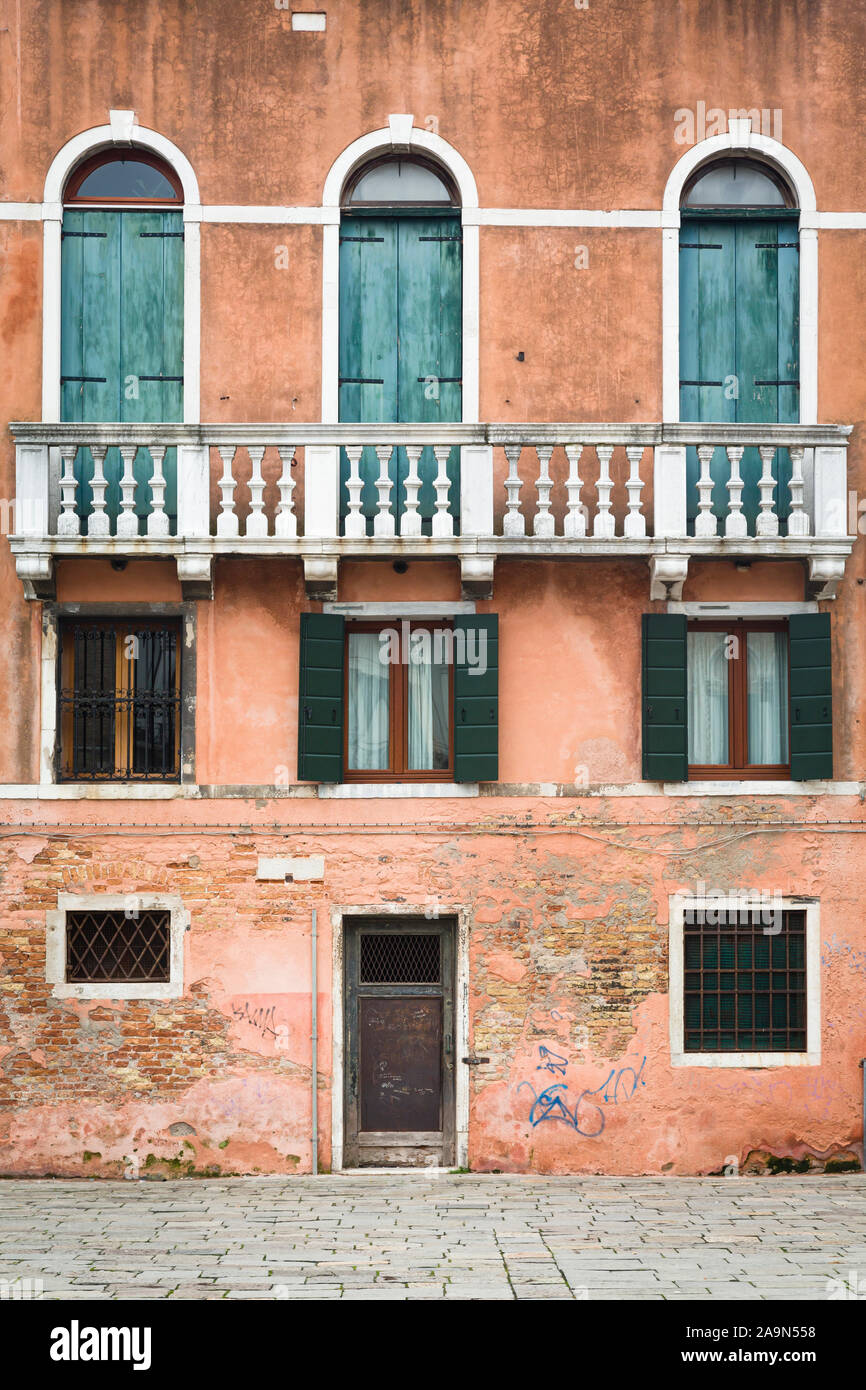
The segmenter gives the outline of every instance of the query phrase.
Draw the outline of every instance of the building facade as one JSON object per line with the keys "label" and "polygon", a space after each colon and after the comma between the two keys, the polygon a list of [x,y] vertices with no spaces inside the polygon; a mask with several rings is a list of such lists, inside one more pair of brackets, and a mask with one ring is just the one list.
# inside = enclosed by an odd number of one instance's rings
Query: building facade
{"label": "building facade", "polygon": [[860,890],[866,785],[862,421],[866,412],[866,158],[857,118],[866,6],[820,3],[471,0],[309,4],[22,4],[5,34],[0,179],[4,532],[0,561],[0,1172],[9,1174],[282,1173],[390,1165],[556,1173],[702,1173],[844,1167],[861,1161],[866,937]]}

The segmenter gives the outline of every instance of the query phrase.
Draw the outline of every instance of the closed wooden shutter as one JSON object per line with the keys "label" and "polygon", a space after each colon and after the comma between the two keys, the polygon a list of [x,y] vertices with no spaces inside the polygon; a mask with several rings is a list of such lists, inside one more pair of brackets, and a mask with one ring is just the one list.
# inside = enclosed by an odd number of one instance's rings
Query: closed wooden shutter
{"label": "closed wooden shutter", "polygon": [[687,620],[682,614],[644,614],[642,618],[642,775],[648,781],[685,781],[688,777],[687,668]]}
{"label": "closed wooden shutter", "polygon": [[[62,245],[61,419],[74,422],[176,422],[182,420],[183,392],[183,223],[180,211],[108,211],[71,208],[64,213]],[[112,520],[121,508],[119,482],[124,468],[118,450],[112,448],[105,457],[106,505]],[[136,509],[142,517],[150,510],[151,494],[147,483],[153,464],[144,450],[139,450],[133,469],[137,478]],[[89,482],[94,473],[90,450],[80,450],[74,467],[81,483],[76,504],[85,516],[91,511]],[[162,463],[166,480],[165,507],[173,526],[176,515],[176,449],[169,448]]]}
{"label": "closed wooden shutter", "polygon": [[302,614],[300,621],[300,666],[298,732],[298,780],[341,782],[343,774],[344,680],[344,657],[345,637],[343,616],[329,614]]}
{"label": "closed wooden shutter", "polygon": [[455,782],[498,780],[498,614],[480,615],[460,615],[455,618],[454,715],[454,772]]}
{"label": "closed wooden shutter", "polygon": [[793,780],[830,779],[833,775],[832,730],[832,683],[830,615],[826,613],[792,615],[789,620],[790,742],[791,776]]}

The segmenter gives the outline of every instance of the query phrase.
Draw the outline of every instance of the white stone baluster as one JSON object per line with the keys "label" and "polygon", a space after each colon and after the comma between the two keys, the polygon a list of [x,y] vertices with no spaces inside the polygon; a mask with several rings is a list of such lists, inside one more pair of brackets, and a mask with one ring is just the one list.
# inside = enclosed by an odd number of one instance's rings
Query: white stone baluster
{"label": "white stone baluster", "polygon": [[262,462],[265,450],[265,446],[255,446],[249,445],[248,450],[252,465],[251,477],[249,484],[251,500],[251,509],[246,524],[246,535],[250,537],[268,536],[267,518],[264,510],[263,495],[265,484],[262,472]]}
{"label": "white stone baluster", "polygon": [[773,463],[776,449],[774,445],[758,446],[762,464],[762,474],[759,482],[760,510],[756,520],[756,535],[767,537],[779,536],[779,519],[774,507],[773,495],[776,483],[773,473]]}
{"label": "white stone baluster", "polygon": [[522,445],[504,445],[504,451],[508,462],[509,470],[505,483],[507,497],[506,510],[503,521],[503,536],[514,537],[525,535],[525,519],[520,511],[519,493],[522,487],[522,481],[519,474],[519,464],[522,451]]}
{"label": "white stone baluster", "polygon": [[361,495],[363,484],[359,468],[360,459],[364,449],[360,446],[346,446],[346,452],[349,462],[349,474],[347,482],[348,498],[348,510],[344,523],[344,536],[349,537],[362,537],[366,535],[366,519],[361,511]]}
{"label": "white stone baluster", "polygon": [[151,445],[149,449],[153,462],[153,470],[150,481],[152,499],[151,510],[147,517],[147,535],[151,537],[164,537],[169,535],[169,517],[165,510],[165,499],[166,481],[162,466],[167,446]]}
{"label": "white stone baluster", "polygon": [[423,446],[413,445],[406,445],[406,451],[409,463],[409,469],[405,483],[406,500],[404,512],[400,520],[400,535],[405,536],[418,536],[422,534],[420,513],[418,507],[418,498],[421,481],[418,471],[418,464]]}
{"label": "white stone baluster", "polygon": [[396,534],[395,517],[390,510],[390,498],[393,486],[389,471],[389,466],[393,445],[375,445],[379,466],[379,475],[375,484],[378,495],[378,506],[374,521],[374,536],[392,537]]}
{"label": "white stone baluster", "polygon": [[579,464],[583,449],[581,444],[564,446],[569,465],[569,476],[566,484],[567,500],[567,510],[564,520],[564,537],[581,538],[586,536],[587,509],[580,499],[582,483],[579,473]]}
{"label": "white stone baluster", "polygon": [[91,445],[91,452],[94,462],[94,472],[91,482],[93,510],[87,520],[87,535],[93,537],[110,535],[110,525],[105,498],[107,483],[103,468],[107,447],[100,445]]}
{"label": "white stone baluster", "polygon": [[57,523],[57,536],[79,536],[81,532],[80,520],[76,508],[76,499],[77,481],[74,470],[74,462],[78,449],[77,445],[62,444],[59,449],[64,469],[60,480],[61,502],[61,511]]}
{"label": "white stone baluster", "polygon": [[235,510],[234,497],[236,482],[232,472],[236,449],[233,445],[217,446],[223,462],[223,474],[219,481],[219,488],[221,493],[220,510],[217,519],[217,536],[235,537],[239,536],[239,519]]}
{"label": "white stone baluster", "polygon": [[447,472],[447,464],[451,449],[448,445],[434,445],[433,450],[437,463],[437,475],[434,485],[436,495],[435,504],[436,510],[432,518],[431,527],[432,536],[437,537],[453,536],[454,532],[453,518],[448,510],[449,504],[448,497],[450,482]]}
{"label": "white stone baluster", "polygon": [[135,512],[135,498],[136,480],[133,468],[134,461],[137,451],[137,445],[121,445],[119,449],[123,463],[123,472],[120,483],[121,509],[117,519],[116,533],[118,537],[130,537],[138,535],[138,518]]}
{"label": "white stone baluster", "polygon": [[274,535],[284,537],[295,537],[297,533],[297,521],[293,506],[293,494],[296,484],[291,472],[296,446],[289,445],[277,447],[282,466],[281,475],[278,482],[278,493],[279,499],[275,519]]}
{"label": "white stone baluster", "polygon": [[538,537],[548,538],[554,536],[554,518],[550,509],[550,495],[552,487],[552,480],[549,473],[549,463],[553,447],[537,445],[536,452],[539,462],[539,472],[536,484],[538,504],[533,523],[533,533]]}
{"label": "white stone baluster", "polygon": [[630,467],[629,477],[626,486],[628,501],[628,510],[624,520],[624,535],[628,537],[646,537],[646,520],[641,511],[641,494],[643,485],[640,475],[640,466],[644,451],[643,445],[626,446],[626,452]]}
{"label": "white stone baluster", "polygon": [[792,467],[789,487],[791,503],[791,508],[788,519],[788,536],[806,536],[810,534],[809,518],[804,509],[804,480],[803,469],[805,446],[791,446],[789,450]]}
{"label": "white stone baluster", "polygon": [[744,451],[744,446],[726,446],[726,452],[730,465],[730,476],[726,485],[729,495],[729,508],[725,523],[725,536],[739,538],[747,536],[747,522],[742,507],[743,480],[740,473],[740,464]]}
{"label": "white stone baluster", "polygon": [[615,521],[611,506],[611,496],[613,481],[608,468],[614,449],[611,445],[597,445],[596,450],[599,462],[598,497],[598,510],[594,520],[593,533],[596,536],[611,538],[615,536]]}
{"label": "white stone baluster", "polygon": [[698,446],[697,450],[701,469],[697,484],[699,500],[698,505],[698,513],[695,520],[695,535],[704,537],[717,535],[718,521],[712,510],[713,506],[712,495],[714,484],[711,472],[711,463],[717,446],[704,444]]}

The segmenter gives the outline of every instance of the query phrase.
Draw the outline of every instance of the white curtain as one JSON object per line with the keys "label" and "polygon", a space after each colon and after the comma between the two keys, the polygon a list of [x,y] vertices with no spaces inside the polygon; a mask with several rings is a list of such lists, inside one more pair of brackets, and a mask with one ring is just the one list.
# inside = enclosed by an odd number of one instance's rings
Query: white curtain
{"label": "white curtain", "polygon": [[729,764],[728,697],[728,662],[726,658],[727,635],[722,631],[689,631],[688,636],[688,728],[689,762],[693,764]]}
{"label": "white curtain", "polygon": [[418,631],[410,644],[408,671],[408,765],[411,770],[447,770],[449,759],[449,670],[446,641],[437,643],[435,632]]}
{"label": "white curtain", "polygon": [[354,633],[349,636],[348,662],[349,666],[348,697],[348,760],[350,770],[386,770],[389,765],[389,664],[382,656],[387,656],[388,648],[380,643],[379,633]]}
{"label": "white curtain", "polygon": [[750,764],[785,764],[788,760],[788,730],[787,707],[788,694],[787,651],[787,638],[785,632],[751,632],[747,636],[748,730],[749,760]]}

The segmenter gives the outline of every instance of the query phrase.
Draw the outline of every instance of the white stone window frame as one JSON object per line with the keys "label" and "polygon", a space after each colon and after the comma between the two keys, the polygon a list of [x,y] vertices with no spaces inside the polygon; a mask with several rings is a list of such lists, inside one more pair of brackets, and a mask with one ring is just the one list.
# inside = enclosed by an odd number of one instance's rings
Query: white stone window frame
{"label": "white stone window frame", "polygon": [[[179,895],[155,893],[104,894],[100,893],[59,893],[57,909],[46,912],[46,982],[52,986],[52,996],[57,998],[121,1000],[164,1000],[182,997],[184,984],[184,940],[190,924],[190,915]],[[68,982],[66,978],[66,945],[67,913],[73,911],[131,911],[162,910],[170,913],[170,957],[169,980],[165,982],[116,982],[110,981],[79,983]]]}
{"label": "white stone window frame", "polygon": [[[669,1018],[671,1063],[672,1067],[704,1067],[771,1068],[787,1066],[819,1066],[821,1061],[821,964],[820,901],[814,898],[781,895],[772,902],[783,911],[806,912],[806,1052],[685,1052],[684,1046],[684,929],[686,912],[696,909],[726,910],[732,913],[740,911],[751,902],[735,895],[721,896],[676,893],[669,896]],[[767,905],[758,896],[753,902],[757,909]]]}

